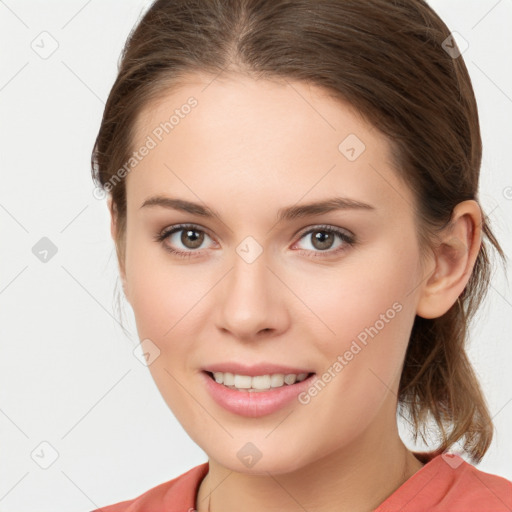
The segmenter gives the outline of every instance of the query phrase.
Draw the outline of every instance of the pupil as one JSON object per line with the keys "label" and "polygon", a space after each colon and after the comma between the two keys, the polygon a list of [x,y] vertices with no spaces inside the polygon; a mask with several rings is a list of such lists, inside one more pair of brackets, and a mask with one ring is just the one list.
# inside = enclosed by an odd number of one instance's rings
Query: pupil
{"label": "pupil", "polygon": [[189,248],[196,248],[200,246],[204,238],[204,234],[199,235],[195,236],[198,232],[194,230],[184,230],[181,239],[182,243]]}
{"label": "pupil", "polygon": [[[325,231],[317,231],[314,237],[315,243],[313,244],[316,248],[321,249],[325,249],[329,248],[332,244],[333,238],[332,234]],[[316,245],[317,241],[319,244],[319,246]]]}

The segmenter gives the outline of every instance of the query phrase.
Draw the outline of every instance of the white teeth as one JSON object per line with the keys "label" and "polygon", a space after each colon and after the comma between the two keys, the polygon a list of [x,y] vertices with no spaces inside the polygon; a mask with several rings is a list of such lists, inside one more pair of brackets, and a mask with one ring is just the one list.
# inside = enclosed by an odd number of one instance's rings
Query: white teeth
{"label": "white teeth", "polygon": [[270,387],[279,387],[283,386],[284,382],[284,374],[274,374],[270,376]]}
{"label": "white teeth", "polygon": [[308,375],[307,373],[295,374],[270,374],[254,376],[254,377],[244,375],[234,374],[227,372],[214,372],[213,375],[216,382],[224,385],[233,389],[252,391],[261,391],[268,390],[272,388],[282,387],[284,385],[291,385],[297,382],[303,381]]}
{"label": "white teeth", "polygon": [[284,382],[289,385],[294,384],[296,380],[297,376],[298,375],[292,374],[286,374],[284,378]]}
{"label": "white teeth", "polygon": [[235,376],[234,374],[234,386],[237,388],[248,389],[252,387],[251,385],[252,379],[250,376],[245,376],[236,374]]}
{"label": "white teeth", "polygon": [[251,378],[247,377],[250,379],[251,383],[250,387],[257,389],[270,389],[271,385],[271,380],[270,375],[263,375],[259,376],[255,376]]}
{"label": "white teeth", "polygon": [[[231,373],[225,373],[224,376],[223,381],[221,376],[220,379],[221,377],[220,383],[225,383],[225,385],[234,385],[234,375]],[[222,375],[222,373],[219,374]]]}

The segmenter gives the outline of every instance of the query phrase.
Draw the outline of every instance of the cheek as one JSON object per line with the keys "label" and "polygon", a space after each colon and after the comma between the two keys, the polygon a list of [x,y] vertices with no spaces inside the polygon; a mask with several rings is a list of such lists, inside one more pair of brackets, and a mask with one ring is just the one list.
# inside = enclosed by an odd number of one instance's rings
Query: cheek
{"label": "cheek", "polygon": [[[418,280],[417,255],[413,248],[407,253],[398,254],[391,243],[366,252],[354,253],[336,268],[322,269],[306,279],[302,275],[290,276],[290,282],[297,282],[295,290],[314,314],[305,316],[313,330],[313,324],[320,329],[315,339],[322,345],[322,353],[334,355],[349,349],[353,340],[358,340],[362,343],[371,339],[392,339],[394,345],[404,346],[408,338],[407,332],[414,317],[415,296],[412,292]],[[385,345],[383,341],[378,345]]]}
{"label": "cheek", "polygon": [[[310,389],[312,396],[304,396],[304,402],[310,400],[320,421],[335,425],[339,432],[352,433],[354,416],[360,419],[359,425],[369,422],[387,396],[390,400],[394,398],[400,375],[400,371],[415,316],[415,298],[412,292],[417,279],[417,256],[413,248],[407,253],[398,254],[391,243],[369,254],[353,259],[340,267],[339,273],[330,278],[308,279],[309,291],[304,283],[302,291],[308,299],[308,304],[329,328],[318,331],[318,320],[313,316],[309,327],[311,338],[315,340],[317,352],[322,354],[323,368],[318,385]],[[336,404],[337,410],[333,413],[332,404]],[[345,416],[347,411],[351,412],[350,416]],[[352,434],[357,435],[357,428]]]}
{"label": "cheek", "polygon": [[[380,266],[361,265],[359,273],[355,268],[340,274],[339,282],[331,281],[324,294],[311,293],[309,298],[316,298],[308,305],[322,315],[322,320],[335,332],[319,335],[312,322],[310,332],[316,346],[316,352],[322,354],[323,366],[316,385],[309,387],[308,396],[302,396],[305,410],[314,415],[317,425],[329,425],[338,435],[334,436],[333,443],[344,443],[356,437],[366,425],[371,423],[382,408],[383,401],[390,404],[395,400],[402,363],[415,315],[414,303],[409,285],[415,264],[413,259]],[[326,283],[316,281],[317,285]],[[409,273],[407,280],[403,277]]]}
{"label": "cheek", "polygon": [[338,282],[332,281],[325,294],[317,297],[316,306],[323,313],[323,319],[336,334],[323,338],[318,338],[321,352],[325,355],[325,370],[336,376],[332,381],[333,400],[342,402],[351,409],[359,410],[361,414],[371,413],[370,409],[377,406],[389,389],[397,386],[401,368],[415,316],[416,298],[413,292],[419,278],[418,255],[414,247],[400,253],[394,249],[395,245],[391,243],[368,256],[359,259],[353,264],[340,271]]}
{"label": "cheek", "polygon": [[209,282],[208,278],[197,271],[190,271],[186,265],[177,264],[155,241],[139,240],[134,236],[127,244],[126,270],[127,274],[127,287],[131,305],[135,316],[139,336],[164,340],[173,340],[176,332],[183,329],[194,315],[194,307],[205,293]]}
{"label": "cheek", "polygon": [[127,270],[131,299],[130,303],[134,313],[139,340],[150,339],[158,348],[159,354],[148,367],[154,381],[162,397],[178,420],[188,432],[194,432],[194,426],[204,423],[204,410],[190,396],[182,385],[190,378],[190,369],[193,365],[191,360],[196,350],[194,329],[201,324],[196,317],[200,309],[199,304],[207,289],[204,277],[199,277],[182,266],[165,263],[165,257],[146,250],[132,250]]}

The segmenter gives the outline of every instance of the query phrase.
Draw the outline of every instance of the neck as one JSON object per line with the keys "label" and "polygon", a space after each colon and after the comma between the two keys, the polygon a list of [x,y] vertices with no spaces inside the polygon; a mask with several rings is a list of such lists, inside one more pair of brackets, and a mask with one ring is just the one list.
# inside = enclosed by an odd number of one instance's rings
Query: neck
{"label": "neck", "polygon": [[209,458],[209,472],[200,484],[196,502],[197,512],[239,512],[242,502],[244,512],[277,511],[284,512],[302,510],[313,512],[329,512],[334,509],[339,512],[369,512],[375,509],[391,494],[424,465],[408,450],[399,437],[394,418],[394,428],[387,430],[377,428],[364,433],[347,447],[331,452],[327,456],[287,473],[258,475],[234,472]]}

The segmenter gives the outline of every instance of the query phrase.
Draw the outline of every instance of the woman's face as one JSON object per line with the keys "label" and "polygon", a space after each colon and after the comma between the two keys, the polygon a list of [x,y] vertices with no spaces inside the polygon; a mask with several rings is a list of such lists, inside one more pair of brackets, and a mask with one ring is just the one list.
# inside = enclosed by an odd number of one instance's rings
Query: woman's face
{"label": "woman's face", "polygon": [[[303,83],[259,81],[235,76],[223,80],[197,77],[144,111],[138,121],[134,148],[139,155],[127,177],[127,213],[125,291],[134,312],[138,333],[149,356],[149,369],[165,401],[193,440],[213,459],[232,470],[255,473],[292,471],[333,452],[346,453],[358,444],[380,443],[396,426],[396,395],[403,361],[423,282],[411,191],[398,178],[391,164],[388,145],[382,135],[344,104]],[[315,373],[300,384],[282,384],[279,376],[258,379],[234,378],[236,386],[278,386],[263,393],[235,390],[214,382],[204,370],[229,371],[228,363],[240,363],[239,374]],[[180,224],[188,225],[159,241],[157,236]],[[170,200],[197,204],[182,210]],[[326,202],[328,207],[302,208],[310,204]],[[261,369],[242,366],[278,365]],[[184,252],[184,257],[171,253],[169,249]]]}

